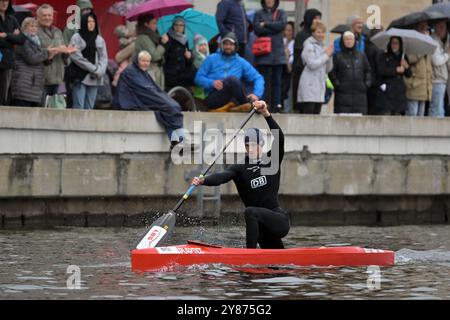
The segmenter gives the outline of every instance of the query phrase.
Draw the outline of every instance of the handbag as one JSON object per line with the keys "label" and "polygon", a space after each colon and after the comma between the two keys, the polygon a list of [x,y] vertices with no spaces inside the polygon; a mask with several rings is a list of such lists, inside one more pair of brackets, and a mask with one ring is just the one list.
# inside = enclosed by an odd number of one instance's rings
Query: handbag
{"label": "handbag", "polygon": [[[252,51],[254,56],[260,56],[270,54],[272,50],[272,38],[270,37],[258,37],[255,41],[252,46]],[[277,17],[278,13],[278,10],[275,10],[273,17],[273,21],[275,21]]]}
{"label": "handbag", "polygon": [[45,108],[58,109],[66,109],[67,107],[65,96],[60,94],[56,94],[52,96],[49,95],[46,97]]}

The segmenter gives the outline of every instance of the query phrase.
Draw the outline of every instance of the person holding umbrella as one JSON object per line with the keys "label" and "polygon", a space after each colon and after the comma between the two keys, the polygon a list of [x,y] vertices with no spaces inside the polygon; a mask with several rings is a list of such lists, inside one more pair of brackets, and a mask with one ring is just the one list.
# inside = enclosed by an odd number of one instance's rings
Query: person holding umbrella
{"label": "person holding umbrella", "polygon": [[378,64],[379,86],[377,97],[377,115],[402,115],[406,110],[406,106],[407,102],[406,97],[406,87],[404,81],[404,77],[411,77],[411,70],[409,65],[407,56],[404,55],[403,48],[403,42],[401,37],[391,37],[387,49],[387,51],[379,56]]}
{"label": "person holding umbrella", "polygon": [[176,86],[190,87],[194,85],[194,80],[196,71],[193,67],[193,56],[187,45],[187,39],[185,35],[185,20],[181,17],[176,17],[171,28],[168,33],[169,40],[165,45],[165,58],[164,71],[166,86],[166,91]]}
{"label": "person holding umbrella", "polygon": [[431,58],[433,70],[432,77],[433,88],[432,89],[432,97],[429,115],[433,117],[444,117],[445,115],[444,103],[447,84],[449,77],[448,65],[450,57],[449,50],[448,33],[447,22],[445,21],[434,24],[434,29],[435,31],[432,36],[438,46]]}
{"label": "person holding umbrella", "polygon": [[149,73],[153,76],[156,83],[163,91],[165,87],[165,78],[163,70],[166,49],[165,46],[169,40],[167,35],[160,36],[157,29],[157,19],[151,14],[139,16],[136,31],[138,36],[135,43],[135,53],[136,57],[141,51],[146,51],[150,53],[151,57],[151,63],[149,69]]}
{"label": "person holding umbrella", "polygon": [[157,25],[159,33],[162,35],[174,30],[177,26],[174,20],[182,20],[179,27],[183,26],[183,35],[187,40],[187,46],[191,51],[194,47],[194,43],[196,35],[200,35],[210,41],[219,34],[219,29],[215,17],[190,8],[173,15],[164,16],[158,19]]}
{"label": "person holding umbrella", "polygon": [[415,30],[409,30],[392,28],[387,31],[378,33],[370,40],[380,48],[387,48],[387,52],[380,55],[377,63],[378,69],[378,80],[377,103],[376,114],[393,115],[403,114],[406,110],[406,87],[404,81],[404,77],[408,78],[412,76],[408,55],[414,54],[421,55],[429,55],[436,51],[437,44],[430,36],[420,33]]}

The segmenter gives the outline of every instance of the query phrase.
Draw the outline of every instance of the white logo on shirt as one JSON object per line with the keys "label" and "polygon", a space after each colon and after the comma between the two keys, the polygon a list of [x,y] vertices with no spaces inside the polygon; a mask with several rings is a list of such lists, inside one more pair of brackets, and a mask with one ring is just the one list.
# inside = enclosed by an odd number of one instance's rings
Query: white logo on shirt
{"label": "white logo on shirt", "polygon": [[249,171],[253,171],[253,173],[256,173],[259,169],[260,171],[260,167],[259,166],[256,166],[252,167],[246,169]]}
{"label": "white logo on shirt", "polygon": [[267,185],[267,180],[266,176],[262,176],[257,178],[251,181],[251,185],[252,189],[256,189],[264,186]]}

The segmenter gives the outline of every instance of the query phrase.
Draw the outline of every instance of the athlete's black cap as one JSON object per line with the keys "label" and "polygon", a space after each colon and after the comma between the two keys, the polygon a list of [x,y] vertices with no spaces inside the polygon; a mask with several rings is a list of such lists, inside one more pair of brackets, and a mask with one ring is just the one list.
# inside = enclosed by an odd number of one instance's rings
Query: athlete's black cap
{"label": "athlete's black cap", "polygon": [[245,134],[245,144],[249,144],[247,143],[253,142],[262,146],[264,146],[265,143],[263,135],[260,129],[256,128],[250,128],[252,129],[248,129]]}

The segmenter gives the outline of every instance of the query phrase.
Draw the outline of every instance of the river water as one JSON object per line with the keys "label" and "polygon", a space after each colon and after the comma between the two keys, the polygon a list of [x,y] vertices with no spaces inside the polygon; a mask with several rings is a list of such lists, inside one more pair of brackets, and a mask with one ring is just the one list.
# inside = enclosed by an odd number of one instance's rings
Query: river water
{"label": "river water", "polygon": [[[199,266],[168,273],[132,273],[130,263],[130,249],[142,234],[143,229],[122,228],[118,229],[88,228],[60,228],[45,230],[0,231],[0,299],[305,299],[450,299],[450,226],[404,226],[383,228],[353,227],[336,227],[318,228],[294,227],[285,241],[286,247],[296,247],[330,245],[352,245],[396,251],[396,267],[381,268],[381,280],[379,288],[368,287],[368,268],[293,268],[277,273],[258,273],[238,271],[222,265]],[[228,246],[242,246],[245,238],[244,227],[227,227],[189,228],[177,227],[169,244],[182,244],[188,239],[205,241]],[[80,270],[81,286],[78,290],[67,289],[67,281],[70,276],[67,272],[70,265],[78,266]]]}

